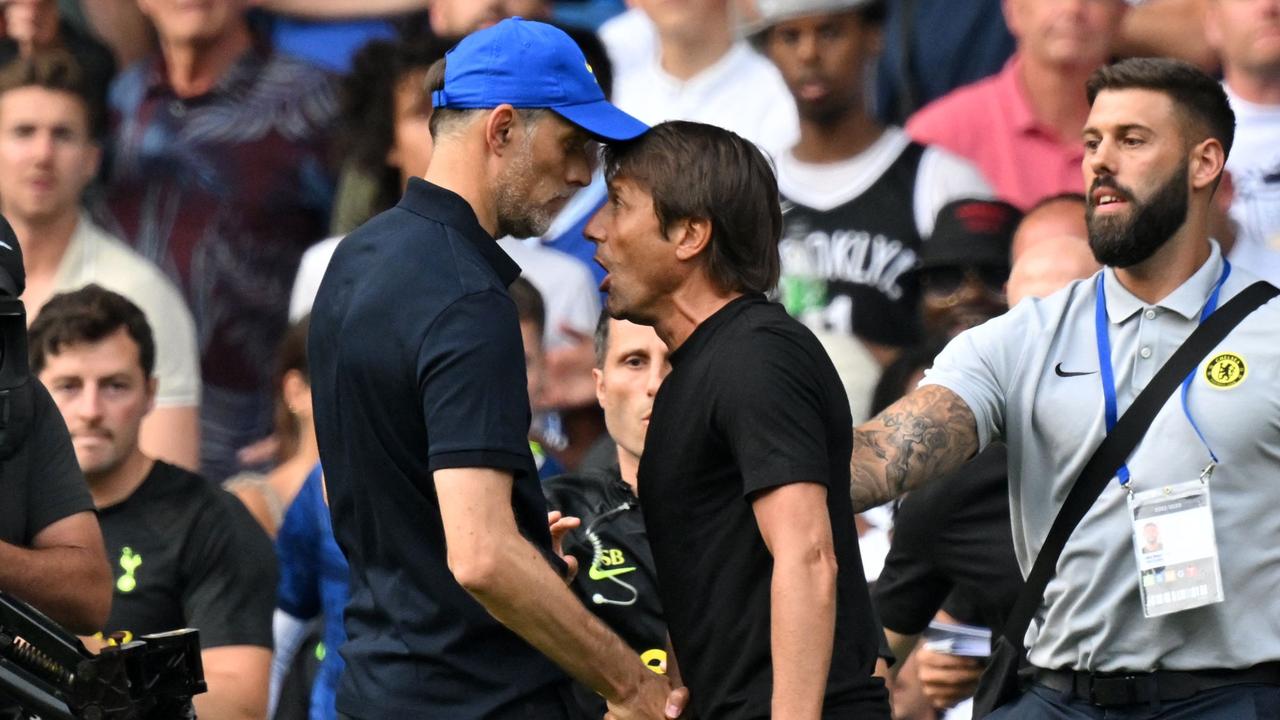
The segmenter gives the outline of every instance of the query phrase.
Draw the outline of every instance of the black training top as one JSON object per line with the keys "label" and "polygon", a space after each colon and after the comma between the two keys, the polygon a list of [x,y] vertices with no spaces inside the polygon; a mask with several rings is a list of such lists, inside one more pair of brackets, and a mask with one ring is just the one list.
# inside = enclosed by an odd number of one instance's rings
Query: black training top
{"label": "black training top", "polygon": [[[563,541],[563,550],[577,558],[579,569],[571,587],[581,602],[619,635],[650,666],[656,667],[666,660],[666,628],[657,589],[653,562],[639,501],[622,479],[616,462],[608,469],[556,476],[547,480],[543,487],[550,508],[580,519],[581,525],[567,534]],[[605,714],[605,701],[588,689],[579,685],[574,688],[580,716],[597,720]]]}
{"label": "black training top", "polygon": [[351,566],[351,598],[344,618],[349,639],[342,650],[346,664],[337,699],[338,711],[361,718],[436,717],[463,720],[495,716],[565,678],[554,665],[486,612],[455,580],[447,565],[446,545],[431,473],[441,468],[482,467],[510,471],[514,476],[512,507],[521,533],[550,556],[546,508],[527,440],[530,412],[517,311],[505,288],[520,272],[479,224],[470,206],[456,194],[414,178],[400,203],[357,229],[339,244],[321,284],[311,316],[309,354],[317,433],[336,539]]}
{"label": "black training top", "polygon": [[28,548],[37,534],[50,525],[71,515],[94,510],[94,505],[76,458],[69,434],[59,410],[46,389],[36,378],[30,377],[26,391],[15,390],[15,401],[26,403],[20,396],[25,393],[31,403],[25,410],[31,414],[26,437],[9,459],[0,462],[0,536],[0,541]]}
{"label": "black training top", "polygon": [[823,718],[889,718],[883,682],[871,676],[877,656],[879,627],[873,616],[860,559],[849,492],[852,427],[846,394],[831,362],[814,335],[777,305],[756,294],[737,298],[700,325],[670,357],[673,368],[657,393],[639,473],[639,489],[673,646],[697,718],[747,720],[769,718],[772,687],[770,620],[772,559],[760,533],[751,505],[753,493],[797,481],[825,484],[839,572],[836,631]]}
{"label": "black training top", "polygon": [[959,620],[1000,630],[1023,583],[1013,550],[1008,494],[1007,447],[996,442],[949,476],[934,480],[905,497],[895,518],[893,542],[873,592],[883,626],[900,634],[911,635],[922,632],[951,594],[958,606],[974,608]]}
{"label": "black training top", "polygon": [[272,648],[272,615],[276,604],[277,568],[271,541],[239,499],[200,476],[157,460],[147,478],[128,498],[98,512],[107,555],[112,567],[113,595],[106,633],[125,632],[126,638],[187,627],[198,628],[202,648],[242,645]]}

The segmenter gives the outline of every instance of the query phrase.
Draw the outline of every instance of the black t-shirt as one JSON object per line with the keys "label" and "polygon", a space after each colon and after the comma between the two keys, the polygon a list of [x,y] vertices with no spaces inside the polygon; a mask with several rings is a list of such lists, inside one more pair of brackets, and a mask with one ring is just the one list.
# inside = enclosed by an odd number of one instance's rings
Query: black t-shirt
{"label": "black t-shirt", "polygon": [[557,667],[494,618],[458,584],[448,567],[445,540],[432,474],[442,468],[486,467],[513,473],[512,506],[519,529],[552,563],[545,503],[527,440],[530,418],[522,344],[515,305],[505,289],[520,271],[480,226],[470,206],[456,194],[414,178],[400,203],[349,234],[339,245],[322,281],[311,316],[309,354],[316,426],[336,539],[351,567],[351,598],[344,616],[348,639],[342,651],[347,664],[338,692],[337,710],[360,718],[435,717],[463,720],[500,716],[566,678]]}
{"label": "black t-shirt", "polygon": [[[646,663],[655,666],[666,659],[666,627],[658,594],[654,566],[639,501],[621,477],[616,463],[606,470],[553,477],[542,485],[550,508],[580,519],[582,525],[566,534],[561,549],[577,558],[579,570],[570,587],[585,606],[599,617],[636,651]],[[574,690],[582,717],[597,720],[604,715],[606,708],[602,698],[579,684]]]}
{"label": "black t-shirt", "polygon": [[105,632],[125,631],[134,637],[188,627],[199,629],[202,649],[240,644],[272,648],[272,616],[276,600],[277,570],[272,542],[240,501],[201,476],[157,460],[144,482],[126,500],[98,511],[106,550],[113,574],[113,600]]}
{"label": "black t-shirt", "polygon": [[772,689],[770,591],[772,561],[750,506],[755,493],[790,482],[824,483],[839,568],[836,629],[823,718],[888,718],[888,705],[882,681],[871,676],[877,656],[879,628],[873,616],[860,559],[849,492],[852,433],[847,397],[831,362],[812,333],[760,295],[737,298],[700,325],[670,357],[673,369],[657,393],[639,474],[639,488],[665,612],[678,664],[689,688],[695,717],[705,720],[769,718]]}
{"label": "black t-shirt", "polygon": [[1007,483],[1007,447],[995,443],[949,476],[933,480],[904,498],[896,515],[892,545],[873,593],[884,628],[909,636],[922,632],[951,595],[947,608],[959,611],[959,620],[1000,630],[1023,583],[1013,550]]}
{"label": "black t-shirt", "polygon": [[[73,447],[62,416],[44,386],[32,376],[26,389],[15,390],[13,401],[26,407],[30,420],[25,441],[21,442],[13,456],[0,463],[0,541],[28,548],[37,534],[53,523],[77,513],[95,510],[93,502],[75,456]],[[18,407],[13,407],[10,412],[19,412]]]}

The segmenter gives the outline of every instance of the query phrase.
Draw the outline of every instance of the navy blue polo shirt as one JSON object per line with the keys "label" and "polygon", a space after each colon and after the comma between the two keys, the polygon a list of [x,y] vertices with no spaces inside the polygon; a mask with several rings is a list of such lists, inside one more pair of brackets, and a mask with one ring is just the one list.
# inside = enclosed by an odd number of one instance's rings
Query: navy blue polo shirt
{"label": "navy blue polo shirt", "polygon": [[316,429],[326,478],[335,537],[351,566],[351,598],[344,614],[348,640],[341,652],[347,664],[338,692],[337,710],[359,718],[500,718],[526,698],[566,679],[557,667],[487,613],[456,581],[447,567],[445,539],[431,473],[441,468],[482,467],[509,470],[514,476],[513,509],[520,532],[551,558],[546,508],[527,441],[530,413],[517,311],[505,288],[521,271],[480,226],[470,206],[455,193],[414,178],[400,203],[351,233],[338,246],[322,282],[312,311],[309,352]]}

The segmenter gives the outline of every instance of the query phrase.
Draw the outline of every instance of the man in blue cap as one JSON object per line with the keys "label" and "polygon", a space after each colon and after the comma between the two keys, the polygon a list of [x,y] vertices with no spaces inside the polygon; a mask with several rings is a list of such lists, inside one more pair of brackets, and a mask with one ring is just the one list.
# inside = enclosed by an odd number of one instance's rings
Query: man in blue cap
{"label": "man in blue cap", "polygon": [[582,54],[566,34],[548,25],[513,18],[463,39],[429,75],[435,109],[430,126],[436,148],[425,179],[412,178],[401,202],[343,239],[335,253],[313,307],[309,345],[316,423],[337,541],[351,565],[351,599],[346,611],[345,668],[336,707],[349,718],[554,719],[566,717],[567,672],[605,697],[616,719],[676,717],[684,699],[573,597],[563,580],[572,568],[558,555],[526,437],[530,419],[517,310],[506,289],[521,270],[496,244],[494,237],[539,235],[575,190],[589,183],[597,140],[631,140],[648,128],[607,103]]}

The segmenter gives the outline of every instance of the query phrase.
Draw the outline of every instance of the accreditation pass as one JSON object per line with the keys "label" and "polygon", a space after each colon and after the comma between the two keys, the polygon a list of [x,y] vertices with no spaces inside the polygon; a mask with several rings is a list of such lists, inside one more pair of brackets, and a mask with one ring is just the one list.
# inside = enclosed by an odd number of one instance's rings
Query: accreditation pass
{"label": "accreditation pass", "polygon": [[1224,601],[1224,594],[1212,515],[1209,484],[1205,479],[1187,482],[1132,494],[1129,499],[1141,597],[1144,615],[1149,618],[1183,611]]}

